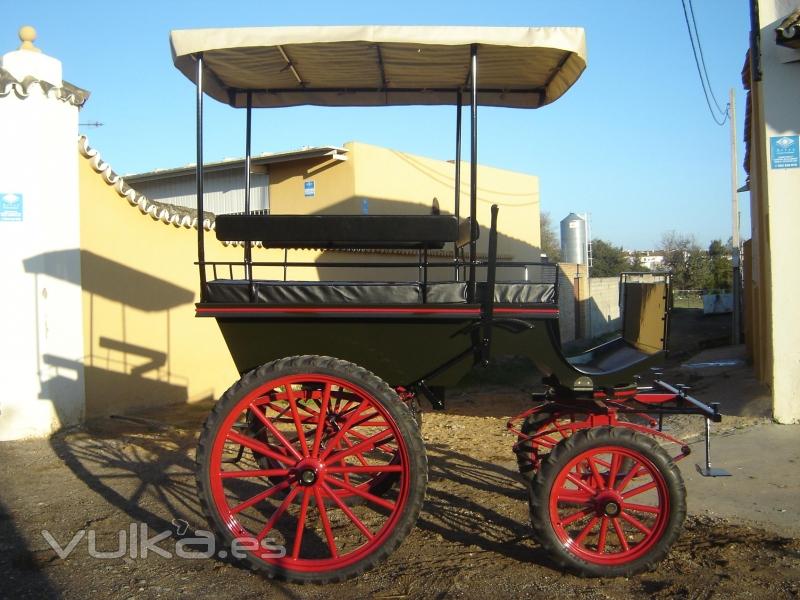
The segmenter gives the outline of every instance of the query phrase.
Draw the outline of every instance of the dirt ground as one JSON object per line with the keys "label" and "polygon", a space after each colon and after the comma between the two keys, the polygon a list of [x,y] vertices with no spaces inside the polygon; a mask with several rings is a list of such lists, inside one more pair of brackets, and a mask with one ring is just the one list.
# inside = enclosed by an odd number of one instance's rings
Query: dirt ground
{"label": "dirt ground", "polygon": [[[517,475],[511,435],[505,432],[505,420],[529,406],[528,394],[535,381],[518,376],[510,387],[501,373],[517,369],[512,362],[454,392],[447,413],[425,412],[423,430],[428,454],[430,483],[419,523],[400,548],[376,569],[355,580],[328,586],[296,586],[269,581],[225,560],[165,558],[157,554],[109,559],[91,558],[85,536],[66,559],[59,558],[43,536],[44,529],[63,547],[80,530],[94,530],[98,550],[117,548],[119,531],[128,531],[132,523],[147,525],[150,537],[161,531],[172,532],[158,547],[174,555],[177,540],[207,526],[200,513],[194,490],[193,459],[197,431],[210,406],[183,406],[138,420],[109,419],[60,434],[47,441],[0,443],[0,598],[188,598],[213,596],[227,598],[371,598],[387,600],[410,598],[691,598],[800,598],[800,539],[784,536],[771,528],[696,512],[688,517],[685,530],[666,560],[653,572],[630,578],[583,579],[557,571],[530,536],[526,490]],[[756,408],[737,407],[738,416],[727,427],[745,427],[764,420],[763,399],[755,398]],[[674,432],[695,436],[700,426],[678,424]],[[684,355],[672,361],[672,369],[679,373]],[[718,387],[730,377],[718,377]]]}

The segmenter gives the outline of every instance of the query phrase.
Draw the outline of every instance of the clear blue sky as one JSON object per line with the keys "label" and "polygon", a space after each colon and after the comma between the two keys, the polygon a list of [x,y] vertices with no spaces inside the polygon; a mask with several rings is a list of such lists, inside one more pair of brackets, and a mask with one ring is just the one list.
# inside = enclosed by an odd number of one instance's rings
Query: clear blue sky
{"label": "clear blue sky", "polygon": [[[588,69],[574,87],[558,102],[539,110],[481,109],[479,162],[540,176],[542,208],[557,222],[571,212],[591,212],[593,235],[629,249],[654,247],[666,230],[692,234],[704,245],[714,238],[728,239],[731,235],[729,129],[715,125],[706,107],[693,60],[680,1],[571,1],[567,0],[487,1],[460,0],[383,2],[354,0],[343,2],[207,1],[69,2],[46,0],[5,3],[0,31],[0,53],[16,48],[18,26],[31,23],[39,30],[38,47],[63,61],[65,79],[93,93],[81,115],[81,122],[101,121],[103,128],[80,128],[117,172],[130,173],[194,163],[194,118],[193,87],[172,65],[167,36],[171,29],[198,27],[349,24],[429,24],[505,26],[582,26],[587,33]],[[255,112],[253,152],[276,151],[357,140],[442,159],[454,157],[454,108],[448,107],[341,109],[302,107]],[[724,107],[730,87],[736,88],[739,139],[745,110],[740,74],[748,43],[749,22],[747,0],[695,0],[695,12],[713,90]],[[243,112],[208,102],[206,161],[243,155]],[[741,193],[743,238],[749,237],[749,196]],[[739,142],[739,163],[744,152]]]}

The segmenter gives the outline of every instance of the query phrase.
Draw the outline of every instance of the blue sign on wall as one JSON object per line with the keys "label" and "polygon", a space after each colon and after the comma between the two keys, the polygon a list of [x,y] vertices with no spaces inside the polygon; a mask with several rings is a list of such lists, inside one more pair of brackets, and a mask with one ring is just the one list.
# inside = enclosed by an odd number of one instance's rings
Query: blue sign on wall
{"label": "blue sign on wall", "polygon": [[6,193],[0,192],[0,221],[5,222],[19,222],[23,221],[23,195],[18,193]]}
{"label": "blue sign on wall", "polygon": [[778,136],[770,137],[771,169],[800,168],[800,136],[795,135],[793,136]]}
{"label": "blue sign on wall", "polygon": [[315,197],[315,184],[314,180],[304,181],[304,197]]}

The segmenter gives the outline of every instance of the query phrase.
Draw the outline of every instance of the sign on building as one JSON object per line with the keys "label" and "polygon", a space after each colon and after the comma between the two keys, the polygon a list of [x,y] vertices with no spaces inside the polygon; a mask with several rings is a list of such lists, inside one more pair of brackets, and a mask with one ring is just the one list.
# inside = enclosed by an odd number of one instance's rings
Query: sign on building
{"label": "sign on building", "polygon": [[19,222],[23,221],[23,195],[18,193],[4,193],[0,192],[0,221],[7,222]]}
{"label": "sign on building", "polygon": [[800,136],[795,135],[793,136],[776,136],[770,137],[771,169],[800,168]]}
{"label": "sign on building", "polygon": [[304,197],[315,197],[315,180],[308,180],[304,182]]}

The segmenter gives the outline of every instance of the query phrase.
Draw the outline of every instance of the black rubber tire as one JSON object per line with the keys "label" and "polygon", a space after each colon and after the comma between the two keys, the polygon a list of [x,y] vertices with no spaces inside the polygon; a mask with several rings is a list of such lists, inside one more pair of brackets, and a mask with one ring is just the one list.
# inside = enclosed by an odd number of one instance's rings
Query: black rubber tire
{"label": "black rubber tire", "polygon": [[427,459],[419,428],[409,408],[399,400],[395,391],[374,374],[352,363],[330,357],[311,355],[284,358],[268,363],[246,374],[235,384],[225,392],[205,421],[199,438],[196,456],[196,480],[201,508],[217,538],[229,549],[233,539],[231,533],[222,521],[213,501],[209,476],[210,449],[221,425],[231,410],[250,392],[264,383],[287,375],[316,373],[337,377],[351,382],[370,394],[372,400],[380,404],[395,422],[407,447],[409,470],[409,489],[405,507],[393,529],[380,546],[355,563],[327,572],[305,572],[276,567],[248,553],[243,561],[246,565],[270,578],[297,583],[326,583],[339,582],[363,574],[388,557],[402,542],[416,524],[424,499],[427,482]]}
{"label": "black rubber tire", "polygon": [[[529,507],[534,537],[558,566],[582,576],[597,577],[608,577],[629,576],[652,569],[665,557],[681,533],[686,515],[686,494],[684,482],[678,468],[666,452],[652,438],[621,426],[592,428],[578,431],[558,444],[542,463],[529,489],[530,497]],[[568,463],[582,453],[598,446],[621,447],[642,455],[656,468],[664,480],[670,509],[664,529],[649,551],[627,563],[619,565],[606,565],[587,561],[571,552],[565,543],[559,540],[553,528],[549,511],[551,491],[557,476]]]}
{"label": "black rubber tire", "polygon": [[[532,458],[533,453],[536,449],[533,443],[524,437],[518,435],[518,441],[515,451],[519,473],[526,482],[531,482],[535,477],[537,470],[537,466]],[[519,430],[526,436],[529,436],[536,432],[542,425],[552,418],[552,414],[544,411],[527,416]],[[542,459],[546,456],[546,452],[543,456],[540,449],[539,453]]]}

